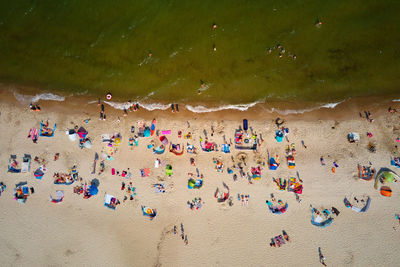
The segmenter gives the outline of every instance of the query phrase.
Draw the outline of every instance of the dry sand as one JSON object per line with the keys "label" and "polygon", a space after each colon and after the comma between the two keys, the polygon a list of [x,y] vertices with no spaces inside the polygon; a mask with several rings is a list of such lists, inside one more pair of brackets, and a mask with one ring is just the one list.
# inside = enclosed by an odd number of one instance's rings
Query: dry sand
{"label": "dry sand", "polygon": [[[99,121],[97,105],[75,105],[55,103],[42,104],[42,112],[30,112],[26,106],[3,99],[0,105],[1,139],[0,144],[1,180],[8,187],[0,197],[1,214],[0,218],[2,266],[248,266],[320,266],[317,247],[321,247],[329,266],[400,266],[398,254],[400,229],[393,215],[399,212],[400,195],[398,185],[391,185],[394,196],[385,199],[373,186],[373,181],[362,181],[356,178],[358,162],[366,166],[370,160],[375,168],[390,167],[390,156],[397,153],[394,148],[396,135],[393,131],[393,126],[399,127],[399,115],[385,112],[388,107],[380,107],[380,113],[373,113],[374,122],[370,123],[358,117],[358,111],[339,116],[338,109],[327,111],[323,118],[316,114],[307,118],[301,115],[286,117],[290,143],[296,143],[296,168],[289,171],[284,160],[284,152],[287,142],[277,143],[274,138],[275,125],[272,116],[256,115],[257,120],[252,120],[252,112],[221,113],[204,115],[180,114],[172,115],[168,112],[139,112],[123,117],[121,111],[112,111],[107,105],[108,121]],[[162,155],[154,155],[147,147],[151,138],[140,138],[139,145],[131,150],[128,144],[131,126],[141,119],[150,124],[153,116],[157,118],[157,129],[171,129],[170,141],[184,143],[188,141],[177,137],[178,130],[193,132],[192,143],[199,149],[199,140],[204,128],[210,134],[212,124],[216,132],[210,140],[222,144],[222,135],[233,139],[234,130],[245,116],[256,133],[262,133],[264,141],[258,151],[261,157],[266,158],[267,152],[280,154],[281,165],[276,172],[263,167],[262,179],[249,184],[247,179],[239,178],[235,183],[225,168],[232,165],[230,157],[240,152],[231,148],[231,154],[198,152],[195,168],[189,164],[190,155],[177,156],[167,152]],[[87,182],[94,178],[100,179],[99,195],[88,199],[73,193],[73,186],[54,185],[52,176],[54,172],[66,172],[77,163],[80,176]],[[94,153],[102,151],[101,133],[121,132],[123,139],[114,161],[106,161],[105,174],[91,175]],[[41,181],[34,178],[33,172],[39,165],[32,161],[30,173],[20,174],[6,173],[10,153],[20,157],[25,153],[46,158],[48,171]],[[310,224],[310,204],[317,208],[335,206],[341,213],[328,228],[321,229]],[[296,170],[305,184],[300,204],[293,193],[279,191],[272,178],[296,176]],[[113,211],[103,206],[103,195],[108,192],[122,200],[126,193],[120,189],[123,181],[136,187],[137,195],[135,200],[122,203]],[[93,144],[91,149],[80,149],[77,141],[71,143],[64,131],[76,125],[83,125],[88,131]],[[40,137],[37,145],[27,138],[30,127],[39,127],[40,120],[47,120],[58,125],[54,138]],[[372,198],[371,208],[365,213],[357,213],[343,206],[343,197],[367,194]],[[36,189],[24,205],[12,199],[14,185],[22,180]],[[282,215],[271,215],[265,202],[271,193],[289,203],[288,211]],[[222,181],[230,187],[234,205],[217,203],[214,194],[217,187],[222,188]],[[204,186],[199,190],[189,190],[187,186],[188,172],[196,172],[196,166],[204,176]],[[283,229],[289,234],[291,241],[279,248],[270,248],[270,237],[280,234]],[[141,204],[158,209],[158,216],[152,221],[142,215]],[[65,200],[57,205],[49,202],[49,196],[57,190],[65,190]],[[188,208],[186,202],[200,196],[205,203],[201,209],[193,211]],[[180,234],[180,223],[183,223],[189,242],[188,246],[172,231],[175,224]],[[351,130],[361,133],[361,143],[351,144],[346,141],[346,136]],[[162,179],[168,188],[166,194],[156,194],[151,185]],[[111,174],[111,167],[121,171],[130,168],[133,175],[130,180]],[[367,152],[367,145],[370,140],[365,134],[370,130],[377,147],[377,153]],[[221,157],[225,165],[223,173],[216,172],[212,157]],[[250,195],[249,206],[243,207],[237,199],[237,193]],[[141,178],[139,168],[151,168],[151,177]],[[165,163],[173,166],[172,178],[165,177]],[[249,158],[248,167],[255,166],[253,151],[245,151]],[[154,169],[155,157],[162,159],[163,166]],[[330,171],[334,160],[339,166],[334,174]],[[326,166],[321,166],[319,160],[321,155],[325,156]],[[58,161],[53,160],[55,152],[61,153]],[[82,121],[90,117],[92,121],[86,125]],[[308,145],[306,149],[301,146],[301,139]],[[186,120],[192,125],[188,130]],[[122,122],[115,122],[118,115]]]}

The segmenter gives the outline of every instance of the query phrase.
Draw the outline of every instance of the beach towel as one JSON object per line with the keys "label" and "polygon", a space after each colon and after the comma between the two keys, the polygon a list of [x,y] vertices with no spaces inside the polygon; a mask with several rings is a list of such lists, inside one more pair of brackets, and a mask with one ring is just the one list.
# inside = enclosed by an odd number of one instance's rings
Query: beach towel
{"label": "beach towel", "polygon": [[229,144],[223,144],[222,147],[222,152],[225,153],[230,153],[230,148]]}
{"label": "beach towel", "polygon": [[31,139],[35,144],[38,139],[39,133],[38,129],[34,128],[31,128],[28,135],[28,138],[32,138]]}

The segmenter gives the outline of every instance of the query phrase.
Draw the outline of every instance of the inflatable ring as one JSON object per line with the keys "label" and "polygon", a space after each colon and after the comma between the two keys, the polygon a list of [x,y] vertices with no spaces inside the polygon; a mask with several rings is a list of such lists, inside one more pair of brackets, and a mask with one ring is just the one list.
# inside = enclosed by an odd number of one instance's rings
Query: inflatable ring
{"label": "inflatable ring", "polygon": [[115,142],[118,146],[120,143],[120,138],[116,138],[115,141]]}
{"label": "inflatable ring", "polygon": [[146,211],[147,214],[152,214],[152,211],[149,207]]}
{"label": "inflatable ring", "polygon": [[106,100],[111,100],[112,96],[111,93],[107,93],[106,98],[108,99]]}

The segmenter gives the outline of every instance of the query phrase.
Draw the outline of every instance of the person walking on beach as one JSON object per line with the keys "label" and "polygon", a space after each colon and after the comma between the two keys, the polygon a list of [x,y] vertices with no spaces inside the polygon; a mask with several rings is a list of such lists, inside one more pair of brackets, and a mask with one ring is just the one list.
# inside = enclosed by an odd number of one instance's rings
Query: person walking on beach
{"label": "person walking on beach", "polygon": [[319,259],[321,264],[325,266],[327,266],[326,262],[325,264],[326,259],[323,255],[321,251],[321,250],[320,246],[318,249],[319,255]]}

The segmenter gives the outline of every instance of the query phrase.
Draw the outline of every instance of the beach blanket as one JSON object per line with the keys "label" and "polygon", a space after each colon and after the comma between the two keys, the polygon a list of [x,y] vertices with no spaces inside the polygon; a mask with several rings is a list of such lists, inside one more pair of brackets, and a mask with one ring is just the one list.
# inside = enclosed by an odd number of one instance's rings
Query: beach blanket
{"label": "beach blanket", "polygon": [[142,168],[144,169],[140,169],[141,175],[141,177],[148,177],[150,174],[150,169],[148,168]]}
{"label": "beach blanket", "polygon": [[350,208],[355,211],[358,212],[364,212],[368,211],[369,207],[370,207],[371,199],[369,196],[365,202],[364,200],[364,206],[361,208],[360,208],[357,206],[351,204],[349,200],[345,197],[344,199],[344,203],[346,207]]}
{"label": "beach blanket", "polygon": [[45,137],[53,137],[56,129],[56,124],[54,124],[53,129],[52,129],[48,127],[48,123],[44,123],[43,120],[40,124],[40,136]]}
{"label": "beach blanket", "polygon": [[104,206],[110,209],[115,210],[117,205],[119,204],[118,198],[117,200],[114,196],[107,194],[105,194],[104,201]]}
{"label": "beach blanket", "polygon": [[201,179],[196,179],[190,178],[188,181],[188,188],[191,189],[199,189],[201,188],[203,184],[203,180]]}

